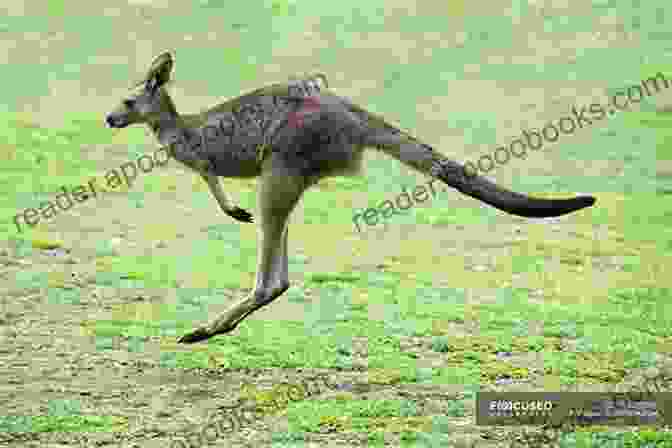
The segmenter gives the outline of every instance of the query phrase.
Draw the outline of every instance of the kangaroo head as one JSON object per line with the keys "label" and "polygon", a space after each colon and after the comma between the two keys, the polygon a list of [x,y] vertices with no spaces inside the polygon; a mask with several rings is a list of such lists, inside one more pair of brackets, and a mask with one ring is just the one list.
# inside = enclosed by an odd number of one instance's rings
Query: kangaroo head
{"label": "kangaroo head", "polygon": [[122,100],[121,104],[106,116],[106,123],[113,128],[123,128],[133,124],[147,123],[151,125],[157,123],[163,119],[175,117],[177,113],[169,96],[163,87],[170,79],[171,73],[174,63],[171,53],[165,52],[154,59],[145,77],[135,85],[136,91]]}

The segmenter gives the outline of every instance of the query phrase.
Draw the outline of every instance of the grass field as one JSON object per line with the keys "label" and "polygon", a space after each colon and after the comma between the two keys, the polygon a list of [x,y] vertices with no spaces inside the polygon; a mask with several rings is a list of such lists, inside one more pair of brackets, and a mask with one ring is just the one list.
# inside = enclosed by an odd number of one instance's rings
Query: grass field
{"label": "grass field", "polygon": [[[637,8],[625,1],[594,2],[558,13],[526,5],[488,16],[476,6],[460,3],[416,5],[373,1],[355,8],[346,3],[314,5],[300,2],[251,2],[226,11],[215,2],[123,4],[99,16],[94,4],[54,2],[33,16],[8,15],[3,27],[17,47],[4,53],[23,57],[2,69],[8,96],[0,127],[0,385],[0,446],[35,446],[52,438],[70,446],[98,441],[165,447],[178,431],[204,423],[217,404],[243,394],[258,402],[282,380],[295,381],[321,371],[343,386],[340,392],[289,404],[276,419],[267,418],[227,438],[230,443],[276,446],[355,446],[449,446],[462,435],[490,447],[512,441],[520,427],[479,427],[474,424],[475,391],[595,390],[634,383],[643,371],[667,366],[672,338],[672,203],[672,113],[660,110],[672,100],[672,89],[540,152],[497,169],[493,176],[509,188],[542,196],[567,196],[579,191],[596,195],[597,206],[560,219],[530,221],[508,216],[447,190],[431,202],[359,233],[353,228],[352,215],[426,180],[376,153],[368,158],[366,177],[325,181],[306,196],[290,225],[290,290],[279,300],[244,322],[233,334],[191,346],[178,346],[175,338],[217,315],[252,286],[256,257],[255,227],[237,223],[220,213],[202,181],[173,163],[138,177],[134,185],[105,192],[20,233],[13,216],[54,198],[63,185],[70,189],[155,149],[146,129],[108,130],[102,119],[156,53],[176,47],[176,101],[186,112],[298,71],[324,69],[336,91],[412,130],[416,136],[461,160],[473,160],[530,126],[540,126],[599,94],[601,98],[661,71],[672,79],[661,1]],[[562,446],[672,447],[668,427],[618,428],[592,427],[561,436]],[[253,210],[256,202],[254,181],[225,181],[243,208]],[[529,30],[539,32],[536,52],[524,46]],[[8,11],[40,9],[36,3],[13,2]],[[631,40],[608,36],[616,25],[634,36]],[[599,37],[586,43],[572,36],[594,31]],[[133,47],[125,28],[137,31]]]}

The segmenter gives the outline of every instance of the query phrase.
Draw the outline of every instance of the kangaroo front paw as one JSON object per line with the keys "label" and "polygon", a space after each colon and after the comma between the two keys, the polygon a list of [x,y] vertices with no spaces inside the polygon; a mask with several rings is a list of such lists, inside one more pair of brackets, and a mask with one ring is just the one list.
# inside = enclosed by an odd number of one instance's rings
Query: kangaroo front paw
{"label": "kangaroo front paw", "polygon": [[243,222],[251,223],[253,222],[253,218],[251,214],[242,208],[236,207],[235,208],[227,212],[228,215],[237,220]]}

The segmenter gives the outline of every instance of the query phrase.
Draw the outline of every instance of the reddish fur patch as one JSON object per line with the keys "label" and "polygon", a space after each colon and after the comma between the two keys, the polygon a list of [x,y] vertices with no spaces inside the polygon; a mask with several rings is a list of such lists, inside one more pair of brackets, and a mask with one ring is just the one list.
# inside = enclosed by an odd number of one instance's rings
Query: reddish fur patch
{"label": "reddish fur patch", "polygon": [[288,119],[289,126],[294,127],[302,127],[304,124],[304,117],[309,114],[320,110],[320,103],[317,97],[310,96],[302,99],[302,104],[298,110],[294,112],[290,112]]}

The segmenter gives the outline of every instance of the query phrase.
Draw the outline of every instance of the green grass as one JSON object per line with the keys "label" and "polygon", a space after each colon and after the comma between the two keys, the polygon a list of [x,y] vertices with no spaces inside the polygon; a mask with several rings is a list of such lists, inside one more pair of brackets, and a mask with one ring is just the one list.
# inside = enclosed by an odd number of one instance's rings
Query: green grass
{"label": "green grass", "polygon": [[[291,432],[316,432],[325,427],[354,430],[359,431],[386,430],[399,432],[400,429],[406,426],[412,427],[427,426],[431,420],[425,417],[420,416],[414,403],[401,400],[358,400],[347,394],[344,394],[335,399],[322,400],[318,403],[312,402],[303,402],[294,404],[288,409],[287,416]],[[391,421],[395,416],[399,421]]]}
{"label": "green grass", "polygon": [[80,411],[80,403],[76,400],[54,400],[49,402],[49,408],[45,415],[31,416],[0,416],[0,431],[11,433],[22,433],[31,432],[35,433],[46,432],[98,432],[121,431],[127,428],[127,422],[117,417],[89,415],[83,415]]}
{"label": "green grass", "polygon": [[[87,156],[88,151],[95,145],[110,143],[111,135],[99,122],[98,117],[88,114],[70,114],[69,119],[69,126],[61,129],[51,129],[40,126],[24,114],[3,113],[2,118],[6,125],[0,129],[0,159],[4,165],[0,182],[0,239],[23,240],[31,240],[18,231],[13,220],[14,215],[30,207],[39,208],[43,201],[52,200],[64,185],[69,190],[89,181],[99,169],[96,163]],[[132,156],[134,143],[142,145],[145,139],[137,139],[141,134],[131,132],[128,138],[129,151],[129,159],[133,160]],[[25,235],[33,234],[30,230]]]}
{"label": "green grass", "polygon": [[[353,338],[367,340],[370,383],[396,385],[419,383],[474,385],[492,383],[500,379],[528,380],[534,373],[523,363],[496,358],[498,353],[542,354],[544,374],[559,379],[560,384],[619,383],[630,369],[650,367],[672,336],[672,278],[668,273],[672,237],[671,172],[656,168],[656,163],[672,161],[672,114],[657,112],[647,102],[637,111],[620,114],[595,130],[590,151],[568,140],[553,147],[568,158],[586,162],[610,159],[627,161],[625,176],[591,178],[583,176],[517,177],[513,188],[556,194],[577,189],[596,192],[599,206],[571,219],[575,236],[556,240],[542,225],[529,223],[529,238],[509,244],[495,260],[494,272],[468,272],[464,257],[447,258],[430,238],[442,231],[446,241],[458,225],[470,227],[478,238],[487,239],[501,215],[491,209],[450,207],[451,195],[443,192],[427,209],[414,209],[390,221],[391,226],[412,228],[414,233],[387,253],[371,239],[339,241],[352,235],[352,213],[398,195],[402,185],[414,186],[419,180],[393,161],[373,160],[364,179],[333,179],[318,187],[320,194],[307,195],[303,204],[304,218],[292,235],[313,251],[309,257],[331,257],[330,247],[342,248],[343,268],[329,272],[319,271],[301,255],[293,256],[290,269],[304,281],[285,296],[298,312],[272,321],[249,320],[231,338],[217,338],[187,352],[175,349],[174,338],[209,316],[209,305],[221,302],[224,291],[249,285],[257,245],[237,223],[205,224],[193,238],[190,253],[165,259],[119,253],[108,239],[100,239],[94,252],[97,269],[94,284],[128,290],[174,287],[178,302],[150,308],[142,303],[113,311],[113,319],[85,322],[83,330],[95,338],[98,351],[112,350],[119,341],[126,350],[140,354],[149,339],[161,340],[161,366],[187,368],[221,366],[232,368],[297,367],[349,368],[354,355]],[[14,214],[54,197],[62,185],[70,187],[85,183],[101,169],[90,156],[92,145],[126,145],[128,161],[156,146],[141,129],[130,129],[114,137],[96,114],[70,115],[63,129],[44,128],[27,115],[2,112],[0,134],[0,240],[9,240],[21,258],[66,243],[41,227],[18,234],[12,221]],[[408,130],[421,118],[412,108],[398,108],[438,94],[448,80],[464,78],[468,63],[481,63],[481,73],[492,80],[528,79],[532,81],[567,80],[566,76],[603,81],[611,89],[634,83],[659,71],[672,75],[672,66],[641,62],[644,49],[598,51],[586,48],[569,73],[565,64],[550,64],[542,70],[521,64],[497,65],[483,62],[480,51],[512,44],[509,19],[500,14],[464,18],[488,33],[470,32],[464,48],[440,47],[425,64],[386,66],[386,91],[366,106],[377,112],[396,111]],[[212,82],[233,87],[256,76],[258,62],[286,44],[289,32],[299,32],[306,17],[320,13],[320,30],[340,37],[320,54],[320,62],[336,70],[340,49],[356,47],[355,30],[382,31],[387,24],[378,19],[383,2],[373,2],[347,16],[337,5],[317,7],[296,2],[267,2],[260,17],[247,7],[224,13],[215,1],[207,1],[194,13],[198,20],[217,14],[244,39],[220,51],[221,67],[213,63]],[[380,444],[384,431],[395,431],[411,444],[429,423],[394,401],[364,401],[343,398],[291,405],[288,414],[294,426],[291,435],[277,437],[276,443],[298,442],[324,426],[370,433],[371,445]],[[111,427],[113,422],[72,412],[41,417],[7,417],[0,421],[0,429],[28,428],[32,431],[61,431]],[[50,304],[77,305],[84,301],[82,289],[69,287],[56,273],[34,270],[17,271],[13,287],[20,290],[48,290],[45,300]],[[493,146],[498,115],[484,107],[482,112],[456,114],[445,121],[464,131],[465,141]],[[158,194],[171,191],[163,178],[148,173],[116,197],[141,209]],[[672,443],[659,432],[643,430],[633,434],[590,434],[591,446],[608,446],[608,437],[619,437],[619,446],[641,448]],[[406,33],[445,28],[444,16],[404,16],[397,26]],[[626,29],[662,30],[653,9],[623,14]],[[589,30],[592,18],[568,21],[557,15],[544,18],[544,28],[573,32]],[[180,77],[203,79],[196,63],[211,48],[180,54]],[[353,257],[349,249],[381,253],[379,261],[389,265],[382,271]],[[71,51],[58,73],[64,77],[79,75],[81,55]],[[400,348],[410,336],[427,341],[418,354]],[[203,190],[194,196],[194,207],[210,211],[213,201]],[[420,364],[423,352],[441,355],[442,365],[430,368]],[[613,261],[622,267],[601,278],[595,263]],[[257,201],[251,188],[242,188],[237,197],[251,208]],[[63,14],[63,2],[55,2],[46,12],[67,21],[77,19]],[[451,328],[473,325],[479,330],[476,336],[460,337]],[[112,26],[107,18],[89,18],[93,27],[102,32]],[[163,221],[146,236],[156,238],[171,234]],[[11,20],[10,29],[34,25],[30,18]],[[602,242],[593,241],[596,227],[609,233]],[[645,43],[648,54],[662,54],[654,42]],[[461,417],[465,406],[454,404],[450,416]],[[543,303],[533,299],[533,289],[544,289]],[[166,30],[184,20],[182,16],[166,20]],[[565,446],[582,446],[570,441],[586,435],[565,436]],[[351,194],[366,190],[367,196],[353,201]],[[541,333],[532,334],[532,322],[541,323]],[[300,289],[310,289],[315,296],[308,300]],[[176,277],[188,278],[187,284],[177,287]],[[561,343],[572,342],[577,348],[569,352]],[[45,84],[32,80],[15,87]],[[338,235],[338,245],[323,247]],[[514,274],[525,287],[511,284]],[[428,80],[426,73],[438,73],[437,80]],[[19,78],[13,67],[6,76]],[[441,433],[438,422],[431,432]]]}
{"label": "green grass", "polygon": [[[446,366],[432,371],[429,380],[464,384],[475,376],[482,383],[504,378],[525,378],[530,374],[526,369],[496,360],[493,355],[500,351],[543,352],[545,374],[559,376],[565,385],[593,381],[618,383],[627,369],[649,366],[652,361],[642,353],[653,353],[662,338],[670,338],[669,288],[617,288],[609,292],[607,303],[568,304],[555,306],[530,304],[526,290],[503,288],[496,304],[480,305],[471,311],[478,320],[481,337],[461,342],[445,334],[433,350],[448,354]],[[208,350],[190,353],[162,351],[161,362],[166,367],[208,367],[211,356],[224,367],[348,367],[349,337],[367,337],[370,369],[379,369],[396,378],[394,384],[418,381],[419,373],[416,360],[401,352],[396,341],[405,336],[432,336],[435,321],[464,323],[465,307],[458,289],[420,287],[400,289],[398,274],[344,273],[307,273],[305,286],[316,290],[325,296],[319,306],[307,307],[305,316],[295,321],[251,322],[243,327],[235,338],[213,340],[207,344]],[[217,289],[238,285],[243,266],[233,266],[216,279],[211,289],[185,289],[180,294],[180,314],[163,306],[160,324],[131,319],[94,323],[98,350],[112,349],[114,336],[125,336],[127,350],[140,353],[147,336],[171,338],[188,329],[188,315],[201,319],[207,316],[207,302],[217,300]],[[223,225],[213,237],[212,229],[193,245],[201,261],[195,265],[190,257],[155,264],[142,259],[126,259],[102,243],[97,255],[109,261],[95,279],[98,284],[111,286],[121,285],[124,276],[138,286],[162,285],[177,270],[197,271],[209,266],[228,245],[227,229]],[[416,421],[397,421],[392,418],[398,410],[381,402],[375,410],[337,401],[320,404],[310,403],[296,411],[297,433],[316,431],[325,426],[362,431],[384,432],[392,426],[410,442],[417,432],[425,432]],[[13,429],[24,423],[34,431],[92,430],[109,424],[102,419],[77,416],[55,417],[46,416],[4,423]],[[637,201],[636,196],[630,199],[642,212],[659,216],[623,228],[623,234],[637,239],[666,234],[655,230],[666,225],[668,213],[664,203],[652,210],[645,207],[650,201]],[[517,273],[542,272],[546,255],[543,247],[534,255],[513,256],[510,268]],[[16,285],[27,289],[48,285],[48,274],[25,271],[17,277]],[[53,303],[78,303],[78,290],[53,289],[47,299]],[[570,353],[551,349],[553,340],[561,337],[578,339],[579,351]],[[526,328],[519,323],[533,320],[544,321],[544,336],[536,340],[525,337]],[[369,308],[374,303],[383,304],[386,315],[383,321],[370,321]],[[52,187],[79,177],[75,175],[41,181],[43,191],[53,191]],[[357,305],[348,300],[355,290],[368,290],[369,303]],[[630,447],[645,446],[644,438],[663,437],[650,435],[629,436]],[[28,155],[15,163],[27,170]],[[583,255],[575,256],[571,265],[582,265]],[[240,247],[241,253],[253,255],[253,247]],[[76,163],[71,171],[78,174],[86,168]],[[631,272],[636,273],[640,259],[634,257]],[[459,416],[463,412],[456,408],[451,415]],[[11,199],[5,195],[5,204],[12,204]]]}
{"label": "green grass", "polygon": [[[434,273],[418,272],[412,287],[405,279],[404,271],[307,272],[304,260],[297,256],[293,262],[304,270],[305,288],[314,289],[323,298],[317,303],[304,302],[306,312],[294,320],[252,321],[241,328],[236,337],[211,340],[203,351],[172,352],[168,341],[160,359],[162,366],[188,368],[209,366],[212,359],[224,367],[296,367],[348,368],[352,357],[352,337],[367,338],[371,382],[398,384],[429,381],[463,384],[492,382],[502,378],[528,378],[529,369],[496,359],[496,352],[543,353],[545,374],[559,377],[562,384],[621,381],[627,370],[652,366],[657,345],[672,337],[669,305],[672,285],[658,274],[643,268],[650,259],[639,254],[640,245],[650,243],[657,247],[672,248],[669,226],[672,210],[655,192],[630,192],[592,214],[595,223],[610,226],[616,235],[600,246],[591,245],[588,239],[555,242],[535,239],[511,247],[512,256],[501,265],[503,272],[536,276],[543,275],[552,256],[569,269],[588,269],[592,258],[620,256],[626,272],[635,277],[631,287],[613,287],[606,291],[605,301],[565,302],[562,297],[582,297],[570,287],[556,300],[541,305],[529,301],[529,290],[507,287],[499,288],[496,302],[467,307],[464,288],[434,288]],[[100,131],[98,123],[80,117],[68,129],[46,130],[26,120],[8,116],[1,143],[5,167],[0,182],[15,189],[3,188],[0,200],[5,217],[54,194],[60,186],[81,184],[96,167],[81,156],[84,142],[109,143],[110,137]],[[237,226],[229,223],[207,226],[193,243],[193,255],[156,262],[147,257],[129,258],[115,251],[107,240],[101,240],[96,250],[100,268],[95,278],[96,284],[129,288],[167,285],[178,271],[198,273],[217,265],[222,253],[235,249],[244,259],[255,255],[254,243],[236,238]],[[155,336],[165,342],[187,330],[191,319],[207,318],[208,304],[217,302],[223,289],[240,286],[240,278],[248,271],[247,263],[230,263],[227,270],[220,270],[206,288],[180,288],[176,306],[161,305],[159,320],[128,318],[90,323],[99,350],[113,349],[115,337],[122,337],[128,351],[142,352],[144,342]],[[316,431],[323,424],[345,425],[356,431],[366,431],[375,415],[384,420],[394,414],[388,403],[369,412],[358,405],[338,401],[304,405],[298,411],[313,414],[296,432]],[[669,115],[638,112],[624,121],[644,131],[655,129],[657,159],[668,160],[672,138]],[[399,340],[410,335],[429,338],[428,349],[446,354],[446,366],[426,371],[419,367],[416,358],[400,350]],[[105,424],[79,416],[31,418],[29,424],[39,432]],[[37,249],[34,241],[44,235],[37,230],[18,235],[6,220],[0,229],[25,257]],[[321,213],[323,201],[336,201],[352,187],[342,183],[329,183],[319,197],[306,200],[307,216]],[[436,225],[489,219],[471,209],[428,210],[422,213],[439,215]],[[47,287],[54,279],[46,272],[23,271],[18,273],[15,286],[25,289]],[[479,322],[479,337],[457,338],[441,332],[441,325],[450,322],[463,325],[471,320]],[[80,290],[52,287],[47,298],[50,303],[78,304]],[[132,190],[139,198],[166,188],[149,174]],[[331,209],[330,221],[343,224],[350,220],[350,210]],[[543,336],[530,337],[526,322],[543,321]],[[570,353],[559,348],[558,341],[563,338],[577,341],[577,350]],[[607,206],[618,205],[617,211],[639,219],[613,221],[615,211]],[[364,290],[368,295],[366,302],[353,302],[352,297]],[[373,305],[379,306],[385,314],[371,319]],[[345,415],[346,421],[330,420],[330,415]],[[665,253],[659,252],[653,262],[664,262]],[[129,160],[137,156],[137,147],[129,150]],[[139,141],[138,136],[129,135],[129,141]],[[453,414],[462,413],[458,405]]]}

